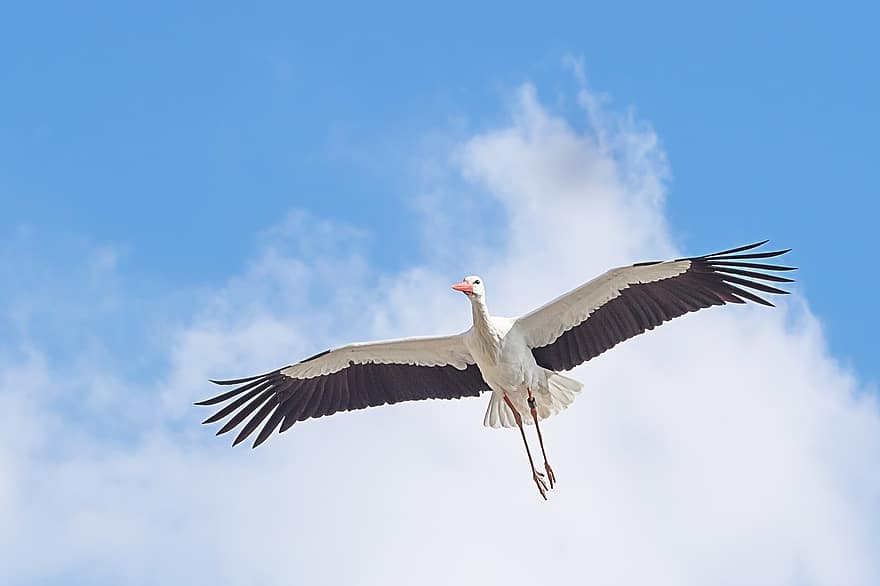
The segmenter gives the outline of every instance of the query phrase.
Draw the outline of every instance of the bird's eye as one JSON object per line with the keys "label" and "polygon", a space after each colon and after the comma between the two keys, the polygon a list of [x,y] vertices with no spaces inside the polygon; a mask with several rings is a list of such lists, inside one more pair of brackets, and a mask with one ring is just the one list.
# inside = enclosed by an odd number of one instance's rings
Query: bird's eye
{"label": "bird's eye", "polygon": [[478,279],[476,280],[475,280],[473,284],[478,285],[480,284],[480,280]]}

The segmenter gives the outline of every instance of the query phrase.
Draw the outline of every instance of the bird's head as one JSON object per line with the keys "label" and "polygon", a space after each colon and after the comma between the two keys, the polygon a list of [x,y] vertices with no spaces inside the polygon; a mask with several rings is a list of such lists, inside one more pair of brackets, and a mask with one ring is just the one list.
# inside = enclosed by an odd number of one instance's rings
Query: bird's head
{"label": "bird's head", "polygon": [[451,286],[452,289],[462,292],[471,299],[483,299],[485,292],[482,279],[478,276],[467,276],[462,281]]}

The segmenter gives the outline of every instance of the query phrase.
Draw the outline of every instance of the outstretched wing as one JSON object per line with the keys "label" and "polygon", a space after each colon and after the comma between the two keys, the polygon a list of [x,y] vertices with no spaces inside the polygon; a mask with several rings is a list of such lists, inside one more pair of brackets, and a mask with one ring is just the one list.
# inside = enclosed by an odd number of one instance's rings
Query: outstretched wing
{"label": "outstretched wing", "polygon": [[710,306],[751,301],[769,306],[773,304],[751,291],[781,295],[788,292],[762,282],[789,283],[793,280],[772,274],[777,271],[789,271],[795,268],[751,261],[779,256],[790,251],[748,252],[768,242],[765,241],[703,256],[644,263],[614,269],[520,318],[517,322],[539,365],[555,371],[570,369],[598,355],[619,343],[676,317]]}
{"label": "outstretched wing", "polygon": [[406,401],[428,399],[448,399],[475,396],[489,389],[464,343],[463,334],[454,336],[404,339],[352,344],[323,352],[297,363],[266,374],[235,380],[211,381],[221,385],[242,385],[232,390],[196,404],[203,405],[227,404],[202,423],[212,423],[231,416],[217,434],[225,433],[246,422],[234,441],[235,445],[246,439],[265,421],[254,443],[254,448],[267,439],[276,428],[285,431],[296,422],[335,413]]}

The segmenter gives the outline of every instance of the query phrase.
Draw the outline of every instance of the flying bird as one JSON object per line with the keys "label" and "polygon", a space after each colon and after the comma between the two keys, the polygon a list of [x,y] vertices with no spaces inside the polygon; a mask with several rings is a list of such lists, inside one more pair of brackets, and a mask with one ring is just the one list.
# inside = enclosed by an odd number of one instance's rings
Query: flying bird
{"label": "flying bird", "polygon": [[[239,386],[196,405],[226,404],[202,423],[213,423],[230,417],[216,434],[227,433],[243,424],[232,445],[242,442],[262,426],[252,447],[262,444],[277,428],[283,433],[298,421],[374,406],[422,399],[454,399],[491,393],[483,424],[490,427],[518,427],[523,440],[533,479],[542,498],[558,482],[547,458],[539,423],[569,406],[582,388],[582,383],[561,374],[626,340],[674,318],[710,306],[751,302],[769,306],[773,304],[754,293],[783,294],[787,292],[764,282],[789,283],[794,281],[773,273],[795,268],[753,261],[787,254],[788,250],[756,252],[766,241],[702,256],[640,263],[613,269],[520,318],[492,316],[487,307],[485,282],[478,276],[468,276],[451,287],[467,296],[471,305],[473,324],[466,332],[451,336],[410,338],[351,344],[328,350],[268,373],[234,380],[211,380],[214,384]],[[535,425],[543,460],[543,473],[536,468],[523,425]]]}

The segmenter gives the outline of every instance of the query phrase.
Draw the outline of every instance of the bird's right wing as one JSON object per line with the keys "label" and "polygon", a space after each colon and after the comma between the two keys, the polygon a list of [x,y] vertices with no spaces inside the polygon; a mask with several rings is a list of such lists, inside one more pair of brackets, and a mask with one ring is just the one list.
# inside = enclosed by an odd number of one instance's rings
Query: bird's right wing
{"label": "bird's right wing", "polygon": [[788,292],[761,282],[766,281],[784,283],[793,281],[771,272],[793,270],[789,267],[753,262],[753,260],[779,256],[789,251],[746,252],[763,245],[765,241],[754,244],[707,255],[660,262],[649,262],[613,269],[517,320],[515,327],[519,328],[539,365],[554,371],[567,370],[602,353],[619,343],[676,317],[710,306],[751,301],[766,305],[773,305],[749,289],[763,293],[784,294]]}
{"label": "bird's right wing", "polygon": [[266,374],[235,380],[211,381],[221,385],[240,385],[235,389],[198,403],[202,405],[229,403],[203,422],[212,423],[232,415],[228,422],[218,431],[218,435],[232,430],[248,419],[232,445],[245,440],[262,422],[267,421],[255,440],[254,447],[265,441],[277,427],[282,433],[297,421],[373,406],[422,399],[447,399],[475,396],[489,389],[464,342],[464,334],[452,336],[404,339],[352,344],[323,352],[297,363]]}

